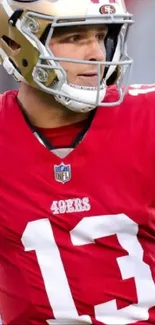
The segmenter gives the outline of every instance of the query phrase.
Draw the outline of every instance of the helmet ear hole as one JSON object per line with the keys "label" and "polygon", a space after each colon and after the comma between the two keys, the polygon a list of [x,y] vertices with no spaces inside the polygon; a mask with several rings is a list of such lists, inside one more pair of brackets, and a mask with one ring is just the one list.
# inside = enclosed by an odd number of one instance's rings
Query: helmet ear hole
{"label": "helmet ear hole", "polygon": [[5,43],[12,51],[17,50],[21,48],[21,46],[13,40],[7,36],[5,35],[4,34],[1,38],[1,41],[2,39],[4,43],[5,41]]}

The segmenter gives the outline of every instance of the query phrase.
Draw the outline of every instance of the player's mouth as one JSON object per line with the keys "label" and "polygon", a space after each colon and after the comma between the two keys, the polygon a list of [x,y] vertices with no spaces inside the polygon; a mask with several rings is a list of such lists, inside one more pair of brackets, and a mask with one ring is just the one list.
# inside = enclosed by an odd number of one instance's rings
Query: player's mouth
{"label": "player's mouth", "polygon": [[82,82],[82,83],[84,86],[88,86],[97,87],[98,83],[98,74],[96,73],[86,73],[84,74],[79,74],[78,76]]}

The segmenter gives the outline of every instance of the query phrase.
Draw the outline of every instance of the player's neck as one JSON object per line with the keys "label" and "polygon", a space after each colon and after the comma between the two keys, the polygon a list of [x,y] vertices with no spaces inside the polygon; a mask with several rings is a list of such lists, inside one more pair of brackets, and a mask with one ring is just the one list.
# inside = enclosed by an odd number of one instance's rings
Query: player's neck
{"label": "player's neck", "polygon": [[53,128],[67,125],[71,124],[87,119],[89,112],[88,114],[78,113],[72,111],[62,106],[62,105],[55,101],[53,97],[37,90],[33,88],[26,84],[21,84],[18,95],[18,99],[20,104],[28,117],[31,123],[35,126],[45,128]]}

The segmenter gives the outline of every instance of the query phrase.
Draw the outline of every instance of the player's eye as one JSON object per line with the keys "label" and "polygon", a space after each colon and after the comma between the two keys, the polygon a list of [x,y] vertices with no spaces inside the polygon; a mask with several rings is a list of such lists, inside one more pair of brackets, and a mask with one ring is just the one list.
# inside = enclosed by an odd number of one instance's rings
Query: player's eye
{"label": "player's eye", "polygon": [[73,34],[75,35],[71,35],[67,40],[70,42],[74,42],[73,43],[80,41],[82,38],[83,37],[79,34]]}
{"label": "player's eye", "polygon": [[100,41],[104,41],[106,36],[106,33],[100,33],[98,34],[97,35],[97,39]]}

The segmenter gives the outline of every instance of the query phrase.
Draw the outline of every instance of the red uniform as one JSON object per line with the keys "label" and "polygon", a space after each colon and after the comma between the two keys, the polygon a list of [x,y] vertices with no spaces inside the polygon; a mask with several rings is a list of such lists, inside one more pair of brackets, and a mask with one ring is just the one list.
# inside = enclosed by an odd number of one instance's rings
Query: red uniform
{"label": "red uniform", "polygon": [[[85,137],[73,151],[63,159],[51,152],[39,142],[28,126],[16,101],[16,93],[8,92],[1,97],[0,108],[0,260],[0,309],[4,325],[33,325],[62,324],[94,324],[123,325],[127,324],[150,325],[155,324],[155,160],[155,93],[153,86],[145,90],[131,89],[120,106],[112,108],[99,108]],[[116,96],[114,88],[108,94],[108,100]]]}

